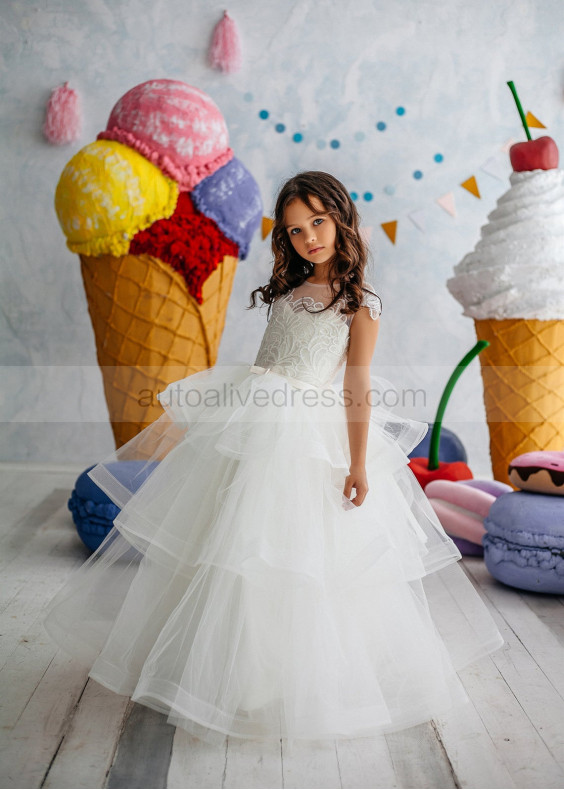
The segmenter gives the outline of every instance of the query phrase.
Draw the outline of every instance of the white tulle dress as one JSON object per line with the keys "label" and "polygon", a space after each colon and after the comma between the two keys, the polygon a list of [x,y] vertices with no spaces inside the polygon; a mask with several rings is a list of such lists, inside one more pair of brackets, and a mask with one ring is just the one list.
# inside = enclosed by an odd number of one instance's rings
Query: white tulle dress
{"label": "white tulle dress", "polygon": [[[362,506],[346,509],[342,493],[350,462],[346,407],[340,390],[332,383],[347,357],[351,317],[339,313],[340,305],[316,314],[329,300],[329,288],[307,282],[275,301],[255,363],[215,366],[170,385],[157,396],[165,411],[160,418],[88,473],[121,509],[107,538],[49,602],[44,623],[54,642],[89,666],[89,676],[118,693],[166,714],[170,722],[209,742],[222,743],[226,735],[254,739],[303,739],[350,738],[388,732],[423,722],[468,700],[456,670],[501,646],[503,640],[483,602],[457,563],[461,555],[441,526],[408,465],[407,455],[425,434],[428,425],[398,416],[376,404],[371,407],[366,463],[369,491]],[[364,302],[374,320],[380,315],[380,300],[368,293]]]}

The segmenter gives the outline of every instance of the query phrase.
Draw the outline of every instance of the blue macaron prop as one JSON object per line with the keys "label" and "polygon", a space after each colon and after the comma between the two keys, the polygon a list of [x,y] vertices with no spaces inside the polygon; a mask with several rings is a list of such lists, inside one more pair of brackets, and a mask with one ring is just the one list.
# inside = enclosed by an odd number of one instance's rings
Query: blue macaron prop
{"label": "blue macaron prop", "polygon": [[[468,460],[466,451],[462,442],[458,436],[453,432],[443,426],[440,433],[439,450],[439,461],[449,463],[460,461],[467,463]],[[429,454],[430,444],[433,427],[433,423],[428,423],[429,429],[427,433],[422,440],[412,451],[409,455],[408,458],[427,457]]]}
{"label": "blue macaron prop", "polygon": [[564,501],[561,497],[524,491],[518,491],[500,495],[493,504],[484,522],[487,532],[483,538],[484,558],[487,569],[498,581],[515,588],[544,593],[564,595]]}
{"label": "blue macaron prop", "polygon": [[[78,535],[87,548],[94,551],[98,548],[112,528],[113,522],[121,509],[100,489],[87,474],[94,466],[90,466],[79,475],[67,504],[72,516]],[[141,461],[122,461],[107,465],[111,472],[121,482],[128,485],[129,489],[138,488],[155,467],[156,462],[148,463]]]}

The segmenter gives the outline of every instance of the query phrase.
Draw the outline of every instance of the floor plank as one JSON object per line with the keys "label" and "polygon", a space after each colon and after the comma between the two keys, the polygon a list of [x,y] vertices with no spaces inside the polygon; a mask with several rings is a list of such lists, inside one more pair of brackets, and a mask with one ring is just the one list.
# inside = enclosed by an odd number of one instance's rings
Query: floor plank
{"label": "floor plank", "polygon": [[345,739],[337,741],[337,754],[342,786],[344,788],[390,788],[397,787],[394,767],[387,739],[383,735],[376,737],[367,737],[355,739]]}
{"label": "floor plank", "polygon": [[186,731],[178,727],[174,736],[172,752],[167,781],[167,788],[223,788],[227,755],[227,738],[221,747],[209,744],[193,736]]}
{"label": "floor plank", "polygon": [[114,762],[109,772],[106,787],[111,788],[166,788],[167,775],[169,768],[175,729],[172,725],[168,724],[166,715],[134,702],[120,738]]}
{"label": "floor plank", "polygon": [[282,749],[280,741],[265,742],[228,737],[227,742],[227,758],[225,764],[225,771],[222,788],[283,788],[282,767]]}
{"label": "floor plank", "polygon": [[471,700],[462,716],[458,710],[438,717],[434,720],[434,725],[450,761],[455,779],[456,786],[463,788],[514,788],[515,784],[499,755],[497,747]]}
{"label": "floor plank", "polygon": [[560,696],[564,699],[564,648],[550,626],[542,620],[525,603],[518,590],[506,586],[494,579],[481,562],[472,562],[467,566],[473,578],[533,657]]}
{"label": "floor plank", "polygon": [[289,751],[282,750],[282,772],[284,788],[338,788],[342,787],[335,741],[321,740],[319,741],[294,741]]}
{"label": "floor plank", "polygon": [[456,784],[451,764],[441,742],[431,723],[425,723],[404,730],[386,735],[398,787],[407,788],[455,788]]}
{"label": "floor plank", "polygon": [[111,767],[125,718],[131,706],[129,698],[111,691],[89,678],[84,691],[69,722],[61,744],[41,786],[47,788],[101,788],[105,786],[106,779]]}
{"label": "floor plank", "polygon": [[[77,701],[82,693],[87,679],[87,670],[59,651],[52,660],[23,710],[12,727],[7,726],[10,738],[4,740],[0,749],[0,786],[6,788],[35,788],[40,786],[63,739]],[[21,686],[16,675],[15,688],[19,690]],[[11,695],[3,683],[3,694]]]}

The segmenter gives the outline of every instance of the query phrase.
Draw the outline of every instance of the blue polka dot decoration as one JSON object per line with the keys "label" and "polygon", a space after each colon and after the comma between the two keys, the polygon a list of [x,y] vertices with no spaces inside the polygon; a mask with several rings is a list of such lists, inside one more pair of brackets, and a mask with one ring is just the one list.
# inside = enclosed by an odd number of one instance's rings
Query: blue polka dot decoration
{"label": "blue polka dot decoration", "polygon": [[292,139],[293,139],[294,142],[299,143],[303,141],[303,135],[299,132],[294,134]]}
{"label": "blue polka dot decoration", "polygon": [[396,109],[396,113],[398,116],[402,116],[405,115],[406,111],[404,107],[400,106],[399,105]]}
{"label": "blue polka dot decoration", "polygon": [[259,112],[259,117],[264,120],[269,118],[269,112],[266,110],[264,109]]}
{"label": "blue polka dot decoration", "polygon": [[441,153],[437,153],[436,155],[435,153],[434,160],[435,162],[439,163],[443,162],[444,158],[444,157]]}
{"label": "blue polka dot decoration", "polygon": [[423,173],[419,170],[417,170],[413,172],[413,178],[417,180],[419,180],[423,178]]}
{"label": "blue polka dot decoration", "polygon": [[356,201],[358,198],[358,193],[353,191],[354,192],[350,192],[350,196],[353,201]]}
{"label": "blue polka dot decoration", "polygon": [[275,128],[276,132],[281,133],[283,133],[284,132],[286,128],[284,124],[280,123],[275,124]]}
{"label": "blue polka dot decoration", "polygon": [[385,131],[386,127],[386,124],[382,121],[381,121],[376,124],[377,131]]}
{"label": "blue polka dot decoration", "polygon": [[356,141],[361,142],[365,139],[365,133],[363,132],[356,132],[354,136]]}
{"label": "blue polka dot decoration", "polygon": [[395,193],[395,187],[391,185],[388,185],[384,187],[384,191],[386,195],[393,196]]}
{"label": "blue polka dot decoration", "polygon": [[340,141],[336,139],[332,139],[330,142],[330,147],[333,149],[338,149],[340,146]]}
{"label": "blue polka dot decoration", "polygon": [[373,194],[370,192],[365,192],[363,195],[364,200],[368,202],[372,201],[373,197]]}

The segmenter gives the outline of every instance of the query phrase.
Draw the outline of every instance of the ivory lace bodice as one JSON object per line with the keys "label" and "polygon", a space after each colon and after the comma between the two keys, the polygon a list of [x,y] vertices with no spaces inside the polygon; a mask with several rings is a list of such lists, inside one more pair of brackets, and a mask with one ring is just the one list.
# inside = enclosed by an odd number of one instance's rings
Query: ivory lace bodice
{"label": "ivory lace bodice", "polygon": [[[254,364],[269,368],[284,375],[293,377],[321,387],[331,383],[347,357],[350,327],[355,314],[341,315],[340,311],[344,304],[344,298],[340,298],[334,305],[324,312],[316,313],[331,302],[331,291],[328,285],[311,283],[307,281],[277,299],[272,305],[271,315]],[[381,312],[381,302],[371,285],[364,283],[373,293],[365,292],[362,305],[367,307],[372,318],[376,320]]]}

